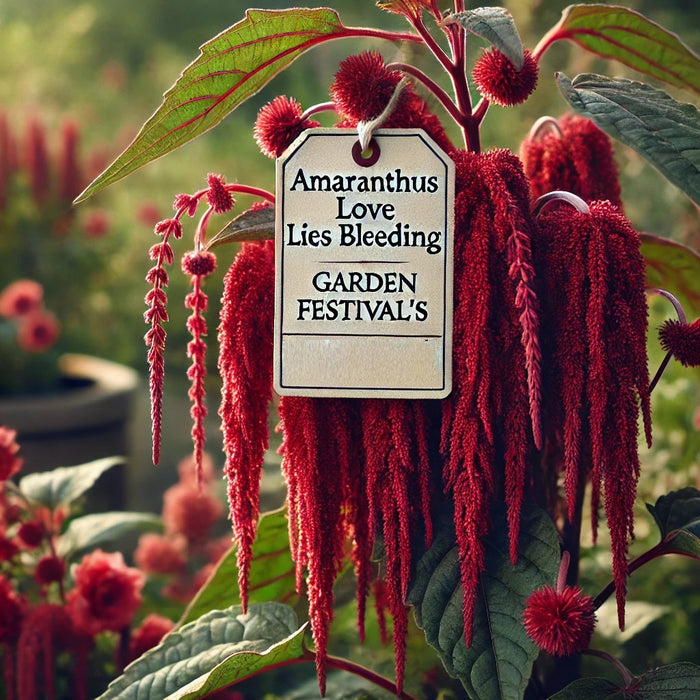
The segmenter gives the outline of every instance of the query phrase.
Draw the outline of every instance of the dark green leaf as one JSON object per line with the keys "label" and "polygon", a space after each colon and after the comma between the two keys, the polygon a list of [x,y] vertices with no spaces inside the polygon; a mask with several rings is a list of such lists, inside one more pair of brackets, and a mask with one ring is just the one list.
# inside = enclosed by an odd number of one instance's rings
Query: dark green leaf
{"label": "dark green leaf", "polygon": [[558,24],[547,33],[535,51],[537,55],[555,40],[567,39],[602,57],[616,60],[634,69],[675,86],[700,92],[700,58],[675,35],[638,13],[625,7],[600,4],[576,4],[565,8]]}
{"label": "dark green leaf", "polygon": [[395,40],[419,40],[417,35],[344,27],[337,12],[328,8],[311,9],[294,8],[286,10],[248,10],[244,19],[218,35],[202,46],[200,56],[186,67],[179,79],[164,95],[163,103],[142,127],[135,139],[117,159],[86,188],[76,201],[81,201],[146,164],[170,152],[212,128],[242,103],[258,91],[308,49],[328,40],[356,36],[369,36]]}
{"label": "dark green leaf", "polygon": [[457,22],[468,31],[487,40],[512,62],[517,71],[522,70],[524,59],[523,46],[512,16],[508,10],[500,7],[481,7],[450,15],[445,19],[445,23]]}
{"label": "dark green leaf", "polygon": [[662,541],[660,546],[664,553],[678,553],[700,559],[700,491],[692,487],[688,487],[660,497],[653,506],[647,503],[647,508],[654,518],[661,532]]}
{"label": "dark green leaf", "polygon": [[549,515],[532,507],[523,509],[518,563],[514,566],[510,562],[505,508],[500,504],[494,510],[490,534],[486,539],[486,569],[482,576],[475,613],[472,647],[466,648],[463,635],[462,600],[458,555],[453,528],[446,525],[439,529],[431,547],[419,561],[409,596],[409,603],[414,604],[417,624],[424,629],[428,643],[437,649],[448,673],[460,679],[470,696],[476,698],[521,698],[530,676],[532,665],[539,651],[526,634],[522,622],[525,599],[536,589],[546,584],[553,585],[557,575],[560,559],[558,535]]}
{"label": "dark green leaf", "polygon": [[678,102],[662,91],[640,82],[623,79],[613,79],[593,74],[581,74],[571,81],[562,73],[557,76],[560,89],[568,102],[576,111],[591,119],[604,131],[636,151],[652,163],[669,180],[700,204],[700,113],[694,105]]}
{"label": "dark green leaf", "polygon": [[150,650],[126,668],[122,676],[113,681],[99,700],[161,700],[167,697],[171,700],[195,700],[267,668],[304,657],[303,638],[306,626],[299,627],[295,613],[291,607],[272,602],[250,606],[248,614],[242,614],[239,606],[209,612],[197,620],[167,635],[158,646]]}
{"label": "dark green leaf", "polygon": [[27,499],[52,509],[60,505],[68,505],[91,488],[100,476],[113,466],[124,463],[124,457],[111,457],[96,460],[82,465],[67,467],[61,467],[45,472],[32,473],[22,478],[19,483],[19,489]]}
{"label": "dark green leaf", "polygon": [[232,243],[250,240],[262,240],[275,238],[275,207],[267,207],[262,209],[246,211],[232,220],[207,242],[206,249],[210,249],[226,243]]}
{"label": "dark green leaf", "polygon": [[646,283],[649,288],[657,288],[664,289],[670,292],[680,300],[686,310],[694,317],[700,317],[700,255],[693,250],[681,244],[671,240],[646,233],[641,233],[641,251],[646,263]]}
{"label": "dark green leaf", "polygon": [[[288,523],[285,510],[282,509],[263,515],[259,522],[257,535],[253,547],[253,553],[250,572],[249,599],[254,603],[273,601],[287,603],[293,600],[296,594],[295,587],[295,567],[290,554],[288,535]],[[236,549],[232,547],[223,557],[206,583],[200,590],[190,604],[178,624],[182,625],[197,619],[206,612],[226,606],[241,603],[237,585]]]}
{"label": "dark green leaf", "polygon": [[60,555],[67,557],[74,553],[95,548],[113,542],[130,533],[162,529],[162,521],[160,517],[149,513],[127,512],[105,512],[107,513],[89,514],[73,519],[66,530],[59,539],[58,550]]}
{"label": "dark green leaf", "polygon": [[700,667],[688,662],[683,662],[652,670],[635,679],[628,688],[622,688],[607,680],[600,678],[581,679],[573,682],[561,691],[551,696],[548,700],[613,700],[623,698],[635,698],[635,700],[693,700],[700,696]]}

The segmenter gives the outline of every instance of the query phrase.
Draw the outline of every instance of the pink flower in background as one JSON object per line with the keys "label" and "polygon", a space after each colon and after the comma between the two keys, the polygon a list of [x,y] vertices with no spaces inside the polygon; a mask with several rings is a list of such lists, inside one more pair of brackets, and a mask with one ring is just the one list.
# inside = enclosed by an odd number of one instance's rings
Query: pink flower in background
{"label": "pink flower in background", "polygon": [[10,478],[21,469],[22,463],[22,459],[16,456],[20,446],[15,442],[16,431],[0,425],[0,482]]}
{"label": "pink flower in background", "polygon": [[17,334],[17,342],[19,347],[29,352],[44,352],[55,344],[60,334],[60,324],[53,313],[43,310],[38,310],[22,317],[19,324]]}
{"label": "pink flower in background", "polygon": [[20,279],[8,285],[0,294],[0,315],[9,318],[16,318],[27,314],[39,308],[42,303],[44,290],[41,284],[33,280],[27,279]]}
{"label": "pink flower in background", "polygon": [[164,536],[153,533],[148,533],[140,536],[137,548],[134,554],[134,560],[138,567],[147,573],[168,574],[176,574],[182,572],[186,565],[186,539],[181,536]]}
{"label": "pink flower in background", "polygon": [[216,497],[204,491],[200,491],[196,483],[185,483],[181,482],[167,489],[164,494],[163,501],[163,518],[167,534],[183,534],[190,543],[201,543],[209,537],[213,525],[224,514],[224,507]]}
{"label": "pink flower in background", "polygon": [[174,623],[168,618],[155,614],[149,614],[143,621],[140,627],[134,633],[129,644],[128,660],[131,661],[137,659],[144,653],[157,645],[170,630],[174,627]]}
{"label": "pink flower in background", "polygon": [[141,593],[145,580],[144,574],[136,568],[127,567],[120,552],[108,553],[101,550],[96,550],[84,556],[80,564],[76,566],[73,572],[75,587],[68,595],[67,607],[75,626],[93,635],[107,630],[118,631],[129,625],[141,602]]}
{"label": "pink flower in background", "polygon": [[107,211],[100,209],[95,209],[87,214],[83,224],[83,230],[86,237],[91,239],[100,238],[108,233],[111,225],[111,221]]}

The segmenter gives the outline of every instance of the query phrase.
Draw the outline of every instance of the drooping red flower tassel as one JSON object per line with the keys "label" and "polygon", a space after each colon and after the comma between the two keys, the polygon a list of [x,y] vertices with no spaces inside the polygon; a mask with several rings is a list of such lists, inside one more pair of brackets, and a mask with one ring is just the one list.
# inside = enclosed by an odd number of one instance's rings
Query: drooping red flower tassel
{"label": "drooping red flower tassel", "polygon": [[641,410],[648,443],[651,437],[646,346],[647,310],[644,288],[645,265],[639,249],[639,237],[619,211],[608,202],[591,202],[590,211],[558,208],[540,214],[539,220],[542,236],[537,246],[537,264],[543,279],[542,291],[546,364],[550,367],[544,385],[548,390],[545,403],[548,429],[553,440],[558,433],[564,436],[564,463],[568,518],[573,519],[581,499],[580,491],[590,470],[592,486],[592,518],[596,525],[598,499],[603,491],[611,542],[620,627],[624,626],[625,583],[627,572],[626,554],[633,527],[633,508],[639,471],[637,444],[637,422]]}
{"label": "drooping red flower tassel", "polygon": [[508,506],[511,558],[516,560],[521,505],[527,481],[528,456],[532,453],[533,431],[539,433],[539,374],[538,313],[530,252],[534,226],[529,213],[529,191],[518,159],[505,150],[484,154],[461,152],[453,154],[457,168],[455,215],[455,250],[453,392],[444,402],[441,447],[445,460],[443,482],[455,501],[455,524],[459,546],[464,599],[465,640],[469,646],[478,578],[484,567],[483,537],[487,534],[490,504],[502,489]]}
{"label": "drooping red flower tassel", "polygon": [[566,114],[558,120],[548,117],[538,121],[521,147],[520,155],[535,198],[556,190],[563,190],[577,195],[587,202],[595,200],[608,200],[622,210],[621,192],[611,139],[589,119],[574,114]]}
{"label": "drooping red flower tassel", "polygon": [[382,539],[386,572],[384,578],[388,607],[393,619],[393,634],[398,692],[401,692],[405,665],[408,612],[405,603],[410,582],[412,558],[412,540],[425,527],[425,542],[428,547],[432,538],[432,530],[430,480],[430,459],[428,451],[429,430],[427,402],[375,399],[362,401],[362,426],[365,449],[365,477],[366,499],[369,506],[370,527],[378,529]]}
{"label": "drooping red flower tassel", "polygon": [[272,362],[274,287],[274,245],[272,241],[244,243],[225,276],[219,330],[219,372],[223,382],[219,414],[222,420],[223,444],[226,460],[224,468],[234,540],[237,545],[238,582],[243,609],[247,606],[249,572],[259,513],[259,486],[264,455],[269,441],[268,413],[272,395]]}
{"label": "drooping red flower tassel", "polygon": [[357,403],[346,399],[325,399],[283,396],[280,400],[279,409],[284,438],[281,450],[283,455],[283,473],[288,484],[288,496],[290,539],[297,572],[297,587],[301,588],[305,568],[310,621],[316,652],[316,665],[321,695],[325,693],[326,664],[329,626],[333,616],[333,586],[344,557],[344,546],[350,531],[347,506],[352,497],[350,467],[361,463],[356,453],[358,420]]}

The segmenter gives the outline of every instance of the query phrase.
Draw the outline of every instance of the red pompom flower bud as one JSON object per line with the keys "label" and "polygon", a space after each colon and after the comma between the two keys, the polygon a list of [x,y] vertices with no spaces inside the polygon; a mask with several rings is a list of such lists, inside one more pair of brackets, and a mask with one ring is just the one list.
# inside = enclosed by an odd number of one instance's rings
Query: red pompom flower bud
{"label": "red pompom flower bud", "polygon": [[283,96],[278,96],[259,111],[253,131],[254,137],[262,153],[271,158],[278,158],[290,144],[306,129],[320,126],[319,122],[306,118],[302,118],[303,114],[301,106],[297,100]]}
{"label": "red pompom flower bud", "polygon": [[473,78],[478,90],[488,101],[500,106],[512,106],[524,102],[536,87],[538,78],[538,66],[536,61],[528,50],[524,50],[523,67],[519,71],[510,60],[495,47],[484,52],[475,63],[473,71]]}
{"label": "red pompom flower bud", "polygon": [[687,323],[677,320],[667,320],[661,327],[659,331],[659,338],[663,349],[671,354],[683,365],[689,367],[700,366],[700,318],[691,323]]}

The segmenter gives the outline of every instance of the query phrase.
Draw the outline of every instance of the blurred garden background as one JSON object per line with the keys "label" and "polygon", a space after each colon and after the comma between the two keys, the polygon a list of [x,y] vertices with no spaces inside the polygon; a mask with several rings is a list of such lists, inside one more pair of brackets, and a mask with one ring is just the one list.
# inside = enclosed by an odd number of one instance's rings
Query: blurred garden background
{"label": "blurred garden background", "polygon": [[[219,128],[152,164],[79,206],[102,214],[105,231],[88,242],[99,248],[103,263],[97,276],[68,268],[72,292],[87,302],[79,317],[65,322],[74,324],[69,351],[91,354],[133,366],[142,378],[130,432],[128,509],[159,512],[163,489],[177,481],[176,463],[190,451],[185,349],[188,339],[183,301],[189,283],[174,270],[171,278],[165,388],[163,456],[157,469],[150,463],[150,428],[144,344],[143,297],[155,222],[170,215],[173,198],[179,192],[194,192],[204,186],[209,171],[273,190],[275,164],[259,153],[251,132],[257,110],[279,93],[295,97],[306,107],[325,100],[339,60],[363,48],[380,48],[376,42],[333,41],[310,52],[226,119]],[[0,112],[20,140],[30,118],[44,124],[49,145],[56,145],[66,119],[77,124],[86,178],[91,179],[126,147],[186,65],[197,56],[199,45],[242,18],[248,5],[240,0],[92,0],[0,0]],[[655,447],[643,455],[638,535],[641,542],[654,531],[642,505],[672,489],[700,483],[700,376],[676,365],[668,372],[654,395]],[[647,576],[634,577],[629,599],[662,607],[682,599],[669,614],[653,606],[646,614],[656,621],[626,644],[623,658],[633,669],[700,657],[700,599],[697,564],[673,557],[662,562]],[[689,200],[627,148],[616,148],[626,212],[636,228],[700,248],[698,213]],[[508,147],[516,151],[533,122],[545,113],[557,117],[566,110],[552,78],[556,69],[570,76],[589,71],[638,77],[618,65],[609,65],[559,43],[544,57],[538,89],[524,105],[506,110],[492,107],[483,132],[484,147]],[[207,282],[209,297],[209,425],[207,447],[218,469],[222,464],[217,416],[216,327],[220,281],[235,253],[234,245],[217,249],[218,270]],[[631,0],[625,4],[676,33],[695,51],[700,50],[700,7],[696,0]],[[510,0],[502,3],[514,16],[525,46],[532,49],[544,32],[556,23],[567,2],[554,0]],[[330,0],[346,25],[369,24],[404,29],[401,19],[377,9],[372,0]],[[604,582],[610,567],[602,546],[585,554],[582,571],[591,585]],[[653,303],[650,339],[652,375],[661,360],[655,330],[671,309],[666,303]],[[279,505],[283,496],[277,471],[278,457],[270,453],[266,507]],[[175,253],[178,258],[190,247],[187,230]],[[284,0],[266,0],[264,9],[290,7]],[[611,649],[626,641],[613,631],[609,641]],[[395,57],[383,43],[380,50],[388,61]],[[59,250],[52,265],[66,265]]]}

